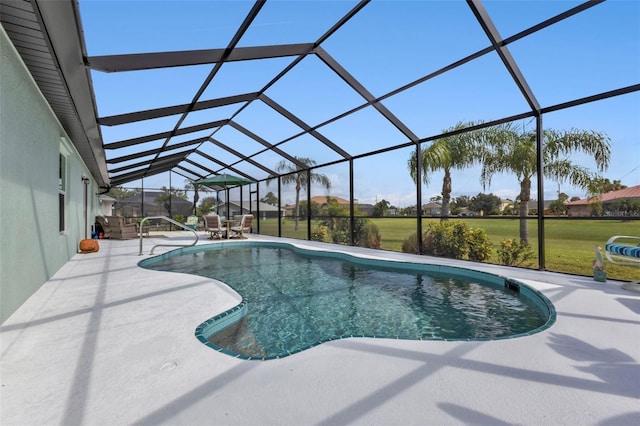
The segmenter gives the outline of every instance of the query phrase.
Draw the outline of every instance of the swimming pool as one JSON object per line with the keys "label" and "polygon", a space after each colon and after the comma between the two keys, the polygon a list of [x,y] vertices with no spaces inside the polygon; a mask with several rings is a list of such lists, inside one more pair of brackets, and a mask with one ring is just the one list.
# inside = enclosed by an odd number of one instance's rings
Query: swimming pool
{"label": "swimming pool", "polygon": [[203,245],[177,250],[140,262],[140,266],[150,269],[194,274],[217,279],[227,284],[243,297],[241,304],[202,323],[196,330],[196,337],[205,344],[227,354],[247,359],[270,359],[284,357],[334,339],[353,337],[370,337],[421,340],[485,340],[510,338],[535,333],[551,325],[555,319],[553,305],[543,295],[519,282],[494,275],[455,267],[366,259],[335,252],[306,250],[287,243],[263,242],[232,242]]}

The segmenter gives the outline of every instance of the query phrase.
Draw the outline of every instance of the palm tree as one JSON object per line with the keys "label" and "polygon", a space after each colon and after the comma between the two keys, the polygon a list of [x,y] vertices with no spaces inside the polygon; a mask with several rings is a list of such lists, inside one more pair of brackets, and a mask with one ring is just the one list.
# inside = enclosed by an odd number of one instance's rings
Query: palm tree
{"label": "palm tree", "polygon": [[[449,215],[449,205],[451,198],[452,186],[451,169],[463,169],[472,166],[482,158],[481,151],[475,142],[474,132],[471,131],[441,138],[422,150],[422,176],[425,186],[429,184],[431,173],[441,169],[444,171],[442,194],[441,221],[447,220]],[[417,185],[417,172],[416,155],[414,151],[408,162],[408,167],[413,180]],[[466,128],[474,124],[459,122],[454,126],[442,132],[446,133]]]}
{"label": "palm tree", "polygon": [[295,184],[296,198],[295,202],[296,210],[294,230],[298,230],[299,225],[300,207],[300,190],[304,187],[311,183],[318,183],[328,190],[331,188],[331,183],[327,175],[310,172],[309,174],[307,170],[316,165],[315,161],[311,159],[303,157],[294,157],[299,163],[304,165],[304,167],[298,166],[284,160],[280,161],[276,166],[276,171],[285,173],[281,179],[282,185]]}
{"label": "palm tree", "polygon": [[[197,203],[199,199],[199,193],[200,185],[197,184],[192,181],[186,179],[185,184],[185,192],[192,189],[194,190],[194,196],[192,214],[196,216],[197,207]],[[206,188],[203,185],[203,189]]]}
{"label": "palm tree", "polygon": [[[487,146],[481,174],[481,181],[485,186],[491,183],[494,174],[508,172],[515,173],[520,185],[520,239],[528,244],[529,240],[527,215],[530,198],[532,178],[536,175],[536,132],[521,130],[511,122],[479,131]],[[585,189],[589,189],[597,175],[584,167],[573,163],[570,158],[572,154],[580,152],[593,156],[598,172],[602,172],[608,168],[610,157],[610,139],[605,133],[573,129],[569,131],[558,131],[550,129],[545,131],[542,158],[544,176],[560,183],[568,180],[571,185]]]}

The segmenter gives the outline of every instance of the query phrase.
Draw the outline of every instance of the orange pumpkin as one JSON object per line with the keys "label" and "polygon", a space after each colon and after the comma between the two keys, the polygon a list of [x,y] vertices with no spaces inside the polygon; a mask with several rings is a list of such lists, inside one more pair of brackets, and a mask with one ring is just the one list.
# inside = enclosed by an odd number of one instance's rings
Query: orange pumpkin
{"label": "orange pumpkin", "polygon": [[81,253],[88,253],[97,252],[99,249],[99,245],[97,240],[91,239],[82,239],[79,245],[79,248]]}

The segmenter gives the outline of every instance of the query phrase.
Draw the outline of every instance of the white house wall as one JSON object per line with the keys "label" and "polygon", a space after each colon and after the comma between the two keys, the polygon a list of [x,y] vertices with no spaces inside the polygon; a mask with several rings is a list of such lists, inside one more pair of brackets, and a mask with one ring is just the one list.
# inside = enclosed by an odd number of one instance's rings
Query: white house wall
{"label": "white house wall", "polygon": [[[4,321],[67,261],[76,254],[79,242],[90,228],[98,206],[96,187],[91,176],[50,107],[38,88],[4,30],[0,27],[0,292],[0,323]],[[59,233],[58,208],[58,193],[59,157],[61,150],[67,153],[66,229],[64,233]],[[88,191],[88,224],[84,225],[83,202],[83,175],[91,179]]]}

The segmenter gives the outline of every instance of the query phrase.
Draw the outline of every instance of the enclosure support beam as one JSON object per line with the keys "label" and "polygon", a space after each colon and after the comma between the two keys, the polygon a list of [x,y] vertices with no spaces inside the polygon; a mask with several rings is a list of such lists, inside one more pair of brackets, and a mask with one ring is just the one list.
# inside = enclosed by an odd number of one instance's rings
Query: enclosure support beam
{"label": "enclosure support beam", "polygon": [[307,210],[306,214],[307,222],[307,240],[311,240],[311,170],[309,167],[306,171],[306,175],[307,186],[306,190],[307,196]]}
{"label": "enclosure support beam", "polygon": [[349,159],[349,183],[350,205],[350,245],[354,245],[354,225],[355,227],[354,208],[354,164],[353,159]]}
{"label": "enclosure support beam", "polygon": [[422,178],[422,164],[421,145],[419,142],[415,144],[416,146],[416,195],[417,225],[417,254],[421,254],[423,250],[422,243],[422,208],[421,210],[422,190],[421,186]]}
{"label": "enclosure support beam", "polygon": [[250,204],[249,202],[250,210],[249,208],[250,212],[254,209],[252,209],[252,194],[255,194],[256,200],[256,213],[257,231],[256,229],[257,234],[260,234],[260,199],[259,184],[256,183],[256,188],[254,192],[250,191]]}
{"label": "enclosure support beam", "polygon": [[281,226],[283,218],[282,217],[282,204],[281,183],[281,176],[277,176],[278,188],[277,187],[278,194],[278,219],[278,237],[282,237],[282,226]]}
{"label": "enclosure support beam", "polygon": [[545,249],[544,198],[544,182],[543,170],[544,164],[542,155],[544,134],[543,129],[542,115],[538,114],[536,117],[536,149],[537,153],[536,164],[538,195],[538,219],[537,223],[538,227],[538,252],[539,264],[538,268],[541,270],[545,270]]}

